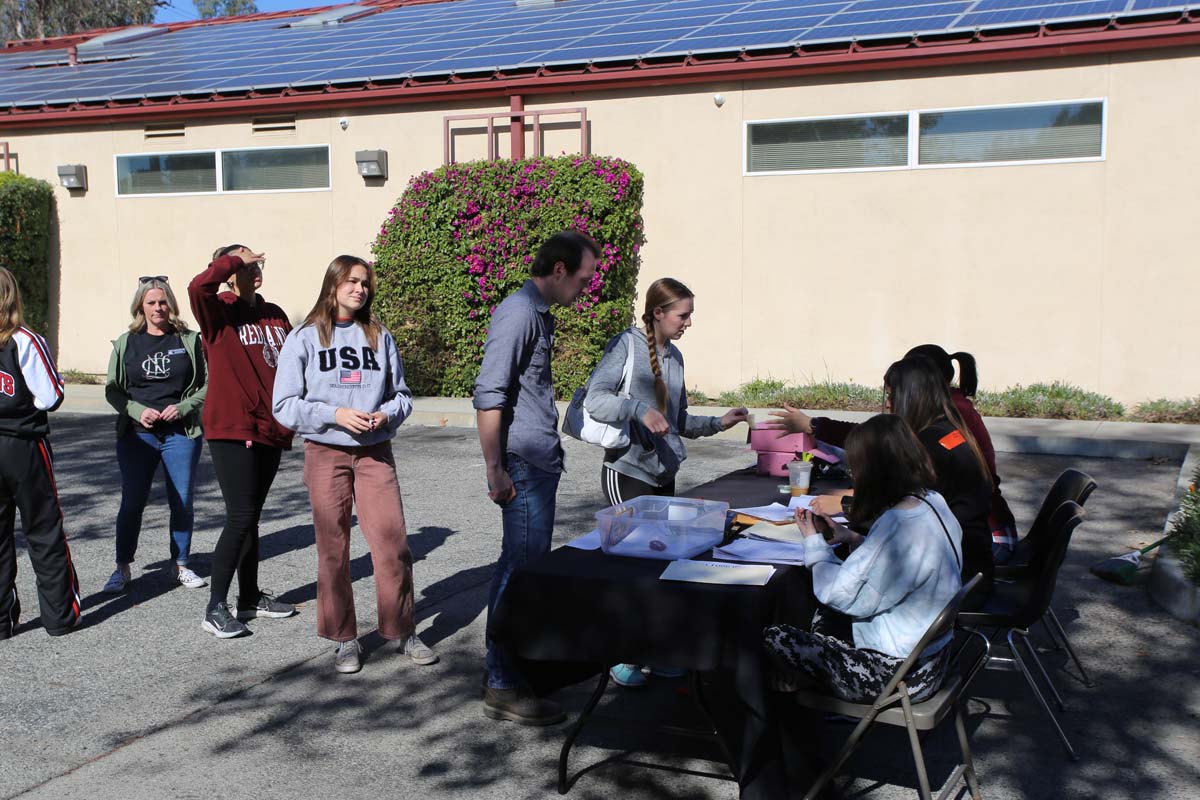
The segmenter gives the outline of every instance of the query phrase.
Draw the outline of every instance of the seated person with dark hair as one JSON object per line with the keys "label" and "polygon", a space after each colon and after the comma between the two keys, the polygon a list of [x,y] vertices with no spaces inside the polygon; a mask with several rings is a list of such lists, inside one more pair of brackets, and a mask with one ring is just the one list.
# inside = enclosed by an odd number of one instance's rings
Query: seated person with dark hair
{"label": "seated person with dark hair", "polygon": [[[961,586],[962,530],[943,497],[933,489],[937,479],[925,448],[901,416],[880,414],[855,428],[847,439],[846,456],[855,481],[855,495],[849,518],[852,525],[872,521],[866,537],[833,522],[831,517],[797,509],[797,524],[804,537],[804,562],[811,569],[814,592],[824,608],[850,617],[852,642],[837,637],[819,620],[811,633],[788,625],[771,626],[764,630],[764,644],[785,684],[795,685],[803,676],[844,701],[872,702]],[[914,700],[926,699],[939,689],[947,675],[950,633],[924,651],[906,683]],[[835,544],[846,544],[851,552],[844,562],[833,553]]]}

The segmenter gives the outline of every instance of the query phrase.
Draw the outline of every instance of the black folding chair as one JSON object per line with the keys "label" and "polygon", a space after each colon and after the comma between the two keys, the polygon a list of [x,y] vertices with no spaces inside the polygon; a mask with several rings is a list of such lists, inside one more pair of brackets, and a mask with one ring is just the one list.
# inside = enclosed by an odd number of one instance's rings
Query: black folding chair
{"label": "black folding chair", "polygon": [[[1065,502],[1071,501],[1082,507],[1097,486],[1096,482],[1084,472],[1074,469],[1067,469],[1057,479],[1047,494],[1035,519],[1024,538],[1018,543],[1012,559],[1007,563],[996,567],[997,580],[1026,580],[1036,569],[1035,564],[1044,554],[1046,538],[1053,513]],[[1065,649],[1076,666],[1085,685],[1091,687],[1095,685],[1081,662],[1053,608],[1049,607],[1042,621],[1056,649]]]}
{"label": "black folding chair", "polygon": [[965,690],[988,659],[990,643],[987,637],[972,631],[982,643],[981,651],[974,661],[964,665],[962,657],[966,644],[959,645],[952,655],[949,675],[944,685],[929,699],[913,703],[905,679],[916,668],[919,656],[930,644],[953,630],[959,607],[963,599],[982,579],[976,574],[955,596],[940,613],[873,703],[869,704],[852,703],[820,692],[805,690],[797,691],[794,696],[801,706],[826,712],[859,718],[860,720],[837,756],[806,793],[805,800],[812,800],[829,784],[856,749],[870,727],[877,722],[907,729],[917,772],[922,800],[930,800],[931,794],[919,734],[936,727],[953,710],[962,758],[937,798],[941,800],[958,785],[959,779],[965,776],[972,798],[980,800],[981,796],[965,727],[963,706]]}
{"label": "black folding chair", "polygon": [[1033,663],[1039,670],[1060,710],[1067,710],[1029,639],[1028,632],[1032,625],[1046,616],[1055,589],[1057,576],[1073,532],[1083,519],[1083,510],[1076,502],[1062,503],[1051,517],[1044,536],[1044,549],[1032,566],[1036,570],[1027,579],[1010,583],[997,583],[981,609],[959,612],[958,623],[966,629],[993,629],[988,641],[993,642],[1002,634],[1010,652],[1009,658],[989,655],[988,663],[1014,667],[1020,671],[1039,702],[1050,718],[1071,759],[1077,760],[1077,755],[1033,677],[1030,667],[1022,656],[1016,642],[1023,641]]}

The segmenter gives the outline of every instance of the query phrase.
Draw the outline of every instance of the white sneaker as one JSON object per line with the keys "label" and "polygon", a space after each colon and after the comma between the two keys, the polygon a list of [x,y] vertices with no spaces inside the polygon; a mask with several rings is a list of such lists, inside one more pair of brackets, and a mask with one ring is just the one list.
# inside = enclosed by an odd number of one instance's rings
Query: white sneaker
{"label": "white sneaker", "polygon": [[178,567],[176,576],[180,584],[189,589],[195,589],[207,586],[207,582],[201,577],[187,567],[180,565]]}
{"label": "white sneaker", "polygon": [[421,640],[415,631],[402,641],[399,652],[408,655],[413,662],[419,665],[430,665],[438,662],[439,656]]}
{"label": "white sneaker", "polygon": [[339,643],[335,651],[335,668],[336,672],[344,674],[357,673],[361,668],[361,647],[357,640]]}
{"label": "white sneaker", "polygon": [[112,574],[102,589],[103,592],[112,594],[121,593],[125,588],[131,577],[117,568]]}

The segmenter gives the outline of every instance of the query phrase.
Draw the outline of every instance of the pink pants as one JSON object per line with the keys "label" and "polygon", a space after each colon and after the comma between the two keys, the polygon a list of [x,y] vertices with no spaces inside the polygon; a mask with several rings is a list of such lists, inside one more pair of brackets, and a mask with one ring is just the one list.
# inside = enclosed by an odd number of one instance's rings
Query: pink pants
{"label": "pink pants", "polygon": [[414,632],[414,596],[411,553],[407,543],[403,510],[390,441],[365,447],[342,447],[306,442],[304,476],[312,507],[318,560],[317,603],[317,632],[320,637],[340,642],[358,638],[349,560],[349,547],[352,507],[357,509],[360,527],[370,549],[376,585],[379,633],[386,639],[401,639]]}

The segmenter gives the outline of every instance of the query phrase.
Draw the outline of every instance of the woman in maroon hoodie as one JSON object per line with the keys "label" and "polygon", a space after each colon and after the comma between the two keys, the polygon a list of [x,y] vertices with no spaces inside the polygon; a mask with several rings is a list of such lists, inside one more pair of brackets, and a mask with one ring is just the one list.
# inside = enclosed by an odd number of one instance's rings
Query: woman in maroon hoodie
{"label": "woman in maroon hoodie", "polygon": [[[258,617],[280,618],[295,615],[295,608],[262,591],[258,583],[259,540],[258,523],[264,503],[277,471],[283,450],[291,447],[292,432],[276,423],[272,413],[272,395],[278,355],[291,326],[283,310],[256,293],[262,282],[264,257],[241,245],[230,245],[217,250],[211,264],[188,285],[189,300],[203,338],[209,367],[209,393],[202,414],[205,436],[226,507],[226,522],[212,556],[211,594],[202,628],[220,638],[232,638],[248,631],[241,621]],[[238,577],[239,591],[236,616],[228,609],[227,596],[235,571]],[[225,283],[230,291],[219,291]]]}

